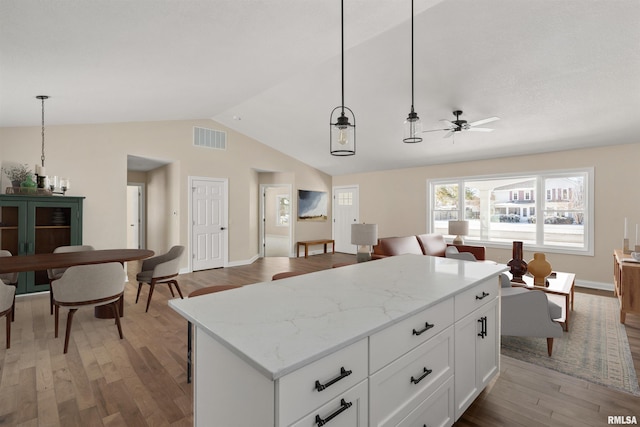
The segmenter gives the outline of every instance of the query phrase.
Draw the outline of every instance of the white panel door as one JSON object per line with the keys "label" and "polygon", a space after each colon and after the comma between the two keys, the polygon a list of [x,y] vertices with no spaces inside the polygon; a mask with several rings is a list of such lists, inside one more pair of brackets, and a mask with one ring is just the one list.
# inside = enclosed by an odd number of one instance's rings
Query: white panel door
{"label": "white panel door", "polygon": [[140,241],[139,237],[140,233],[140,206],[139,187],[130,185],[127,188],[127,249],[140,249]]}
{"label": "white panel door", "polygon": [[192,263],[192,271],[223,267],[226,253],[227,221],[226,217],[227,207],[227,185],[226,180],[193,179],[192,184]]}
{"label": "white panel door", "polygon": [[334,187],[333,192],[333,238],[335,241],[335,251],[345,253],[355,254],[357,250],[357,246],[351,244],[351,225],[358,222],[359,218],[359,210],[358,208],[359,194],[357,185],[350,187]]}

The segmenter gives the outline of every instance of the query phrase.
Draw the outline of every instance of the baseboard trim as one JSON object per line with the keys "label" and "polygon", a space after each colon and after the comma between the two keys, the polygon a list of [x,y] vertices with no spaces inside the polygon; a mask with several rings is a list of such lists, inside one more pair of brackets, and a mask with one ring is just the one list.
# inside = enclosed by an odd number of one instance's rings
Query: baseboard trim
{"label": "baseboard trim", "polygon": [[614,291],[614,287],[613,283],[598,282],[592,281],[580,280],[576,280],[576,286],[593,289],[609,291]]}
{"label": "baseboard trim", "polygon": [[247,260],[242,260],[229,262],[226,267],[231,267],[247,265],[251,264],[261,257],[260,256],[259,254],[254,255],[254,256]]}

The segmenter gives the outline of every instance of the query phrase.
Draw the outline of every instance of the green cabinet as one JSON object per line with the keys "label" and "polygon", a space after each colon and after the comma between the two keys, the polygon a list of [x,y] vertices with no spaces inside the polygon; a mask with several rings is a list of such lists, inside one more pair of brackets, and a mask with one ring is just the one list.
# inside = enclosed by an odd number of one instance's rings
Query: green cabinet
{"label": "green cabinet", "polygon": [[[59,246],[76,245],[82,245],[82,208],[84,197],[50,196],[0,195],[0,241],[1,249],[9,250],[14,255],[22,255],[46,253],[50,253]],[[46,270],[20,273],[17,291],[18,294],[45,291],[49,289],[48,280]]]}

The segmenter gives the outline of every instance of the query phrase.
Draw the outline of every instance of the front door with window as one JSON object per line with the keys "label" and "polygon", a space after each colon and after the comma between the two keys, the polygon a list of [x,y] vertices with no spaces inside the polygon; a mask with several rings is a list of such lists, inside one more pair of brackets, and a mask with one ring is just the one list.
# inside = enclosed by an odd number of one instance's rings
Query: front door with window
{"label": "front door with window", "polygon": [[359,194],[357,185],[348,187],[334,187],[333,192],[333,238],[335,241],[335,251],[345,253],[355,254],[357,249],[355,245],[351,244],[351,225],[358,222],[359,218],[359,210],[358,208]]}

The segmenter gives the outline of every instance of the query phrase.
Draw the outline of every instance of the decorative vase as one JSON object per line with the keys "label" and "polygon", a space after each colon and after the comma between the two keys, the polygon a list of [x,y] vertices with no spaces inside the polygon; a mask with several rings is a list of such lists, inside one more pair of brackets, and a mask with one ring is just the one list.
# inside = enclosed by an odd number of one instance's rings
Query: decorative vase
{"label": "decorative vase", "polygon": [[519,283],[524,283],[522,277],[527,271],[527,263],[523,259],[523,242],[519,241],[513,241],[512,259],[506,265],[510,267],[510,272],[512,275],[512,281]]}
{"label": "decorative vase", "polygon": [[26,190],[26,192],[30,193],[32,192],[36,192],[36,188],[37,186],[36,182],[34,182],[31,176],[32,175],[28,175],[26,179],[20,185],[21,189]]}
{"label": "decorative vase", "polygon": [[547,261],[544,253],[534,253],[534,259],[528,262],[528,270],[534,277],[534,286],[548,286],[546,280],[552,271],[551,264]]}

